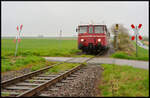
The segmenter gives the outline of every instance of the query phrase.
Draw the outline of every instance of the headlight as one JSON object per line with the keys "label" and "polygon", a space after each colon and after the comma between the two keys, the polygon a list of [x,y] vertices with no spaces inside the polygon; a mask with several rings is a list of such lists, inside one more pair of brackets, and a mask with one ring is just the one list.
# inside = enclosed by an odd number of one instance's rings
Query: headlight
{"label": "headlight", "polygon": [[81,42],[85,41],[83,40],[85,39],[81,39]]}
{"label": "headlight", "polygon": [[98,39],[98,42],[102,41],[100,40],[102,39]]}

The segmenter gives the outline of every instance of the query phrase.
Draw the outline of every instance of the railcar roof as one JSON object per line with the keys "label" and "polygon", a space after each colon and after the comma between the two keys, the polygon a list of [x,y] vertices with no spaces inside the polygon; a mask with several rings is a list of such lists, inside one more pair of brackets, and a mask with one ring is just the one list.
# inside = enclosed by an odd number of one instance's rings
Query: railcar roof
{"label": "railcar roof", "polygon": [[103,25],[95,24],[88,24],[84,25],[77,25],[80,26],[92,26],[90,25],[97,26],[105,26],[107,25]]}

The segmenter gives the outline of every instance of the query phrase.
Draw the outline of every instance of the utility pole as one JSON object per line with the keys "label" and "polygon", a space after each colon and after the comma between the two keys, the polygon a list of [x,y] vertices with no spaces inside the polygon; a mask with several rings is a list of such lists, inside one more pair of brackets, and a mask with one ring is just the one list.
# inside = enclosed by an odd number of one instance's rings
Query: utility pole
{"label": "utility pole", "polygon": [[61,47],[61,42],[62,30],[60,30],[60,35],[59,39],[60,43],[60,49]]}

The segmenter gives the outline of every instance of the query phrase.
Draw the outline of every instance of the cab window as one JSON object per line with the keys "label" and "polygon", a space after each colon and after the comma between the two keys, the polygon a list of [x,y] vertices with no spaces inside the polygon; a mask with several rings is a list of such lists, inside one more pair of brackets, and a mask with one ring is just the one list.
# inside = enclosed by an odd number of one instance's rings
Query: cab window
{"label": "cab window", "polygon": [[89,33],[93,33],[93,27],[91,26],[89,26]]}
{"label": "cab window", "polygon": [[82,26],[81,28],[80,26],[79,33],[83,33],[87,32],[87,26]]}
{"label": "cab window", "polygon": [[104,33],[104,31],[103,26],[95,26],[94,31],[95,29],[95,33]]}

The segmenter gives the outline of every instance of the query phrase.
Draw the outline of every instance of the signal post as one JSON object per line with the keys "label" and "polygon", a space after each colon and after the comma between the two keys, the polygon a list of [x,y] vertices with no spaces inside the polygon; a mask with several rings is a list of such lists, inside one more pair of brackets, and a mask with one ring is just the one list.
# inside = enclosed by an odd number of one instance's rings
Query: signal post
{"label": "signal post", "polygon": [[117,42],[118,43],[117,37],[118,39],[118,32],[119,26],[120,25],[116,24],[114,32],[115,36],[114,34],[114,47],[116,52],[118,48]]}

